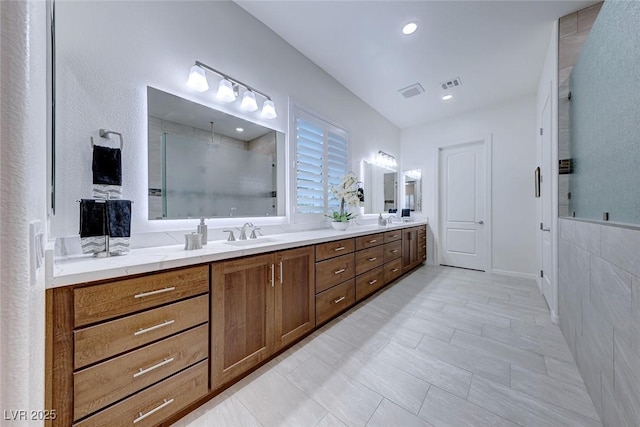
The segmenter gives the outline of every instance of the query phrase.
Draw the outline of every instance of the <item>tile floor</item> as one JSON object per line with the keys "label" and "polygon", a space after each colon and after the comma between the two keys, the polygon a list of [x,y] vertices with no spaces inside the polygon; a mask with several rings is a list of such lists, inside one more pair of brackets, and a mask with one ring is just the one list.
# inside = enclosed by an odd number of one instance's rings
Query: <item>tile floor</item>
{"label": "tile floor", "polygon": [[601,424],[566,343],[558,327],[550,323],[548,309],[534,281],[445,267],[424,266],[336,319],[180,421],[175,426],[442,426],[597,426]]}

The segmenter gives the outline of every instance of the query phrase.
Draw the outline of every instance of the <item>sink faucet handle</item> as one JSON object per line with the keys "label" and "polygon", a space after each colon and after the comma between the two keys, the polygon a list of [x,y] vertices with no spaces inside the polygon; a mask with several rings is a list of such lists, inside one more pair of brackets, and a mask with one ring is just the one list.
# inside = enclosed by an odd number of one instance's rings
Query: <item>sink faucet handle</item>
{"label": "sink faucet handle", "polygon": [[257,236],[256,231],[262,229],[258,227],[254,227],[256,228],[253,228],[252,233],[251,231],[250,239],[257,239]]}
{"label": "sink faucet handle", "polygon": [[235,241],[236,239],[234,235],[234,234],[233,230],[227,229],[222,231],[224,232],[228,232],[230,233],[228,237],[227,241]]}

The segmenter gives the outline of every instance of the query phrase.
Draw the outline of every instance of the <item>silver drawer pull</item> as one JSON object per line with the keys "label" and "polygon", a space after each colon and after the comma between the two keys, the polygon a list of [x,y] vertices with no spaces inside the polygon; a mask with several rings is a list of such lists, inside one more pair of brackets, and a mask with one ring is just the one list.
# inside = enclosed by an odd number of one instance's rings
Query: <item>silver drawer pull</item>
{"label": "silver drawer pull", "polygon": [[334,274],[340,274],[346,271],[346,270],[347,269],[344,268],[334,271]]}
{"label": "silver drawer pull", "polygon": [[334,251],[341,251],[347,249],[343,246],[335,248],[334,247]]}
{"label": "silver drawer pull", "polygon": [[159,294],[172,291],[176,289],[175,287],[168,287],[162,289],[146,292],[141,293],[134,296],[135,299]]}
{"label": "silver drawer pull", "polygon": [[398,251],[398,249],[395,249],[390,252],[392,253],[397,253]]}
{"label": "silver drawer pull", "polygon": [[371,285],[372,285],[376,283],[377,281],[377,279],[374,279],[374,280],[367,282]]}
{"label": "silver drawer pull", "polygon": [[422,248],[425,249],[426,249],[426,245],[423,245]]}
{"label": "silver drawer pull", "polygon": [[163,403],[162,404],[146,413],[140,412],[138,418],[137,418],[132,422],[135,424],[156,412],[162,409],[175,401],[174,400],[173,398],[168,400],[167,399],[163,399]]}
{"label": "silver drawer pull", "polygon": [[394,238],[399,237],[399,235],[395,234],[390,237]]}
{"label": "silver drawer pull", "polygon": [[369,241],[369,243],[373,243],[377,242],[377,239],[373,239]]}
{"label": "silver drawer pull", "polygon": [[344,300],[345,300],[346,297],[344,296],[342,296],[333,301],[334,304],[337,304]]}
{"label": "silver drawer pull", "polygon": [[176,320],[169,320],[167,321],[163,321],[165,322],[146,328],[142,328],[135,332],[133,336],[137,336],[157,329],[173,324]]}
{"label": "silver drawer pull", "polygon": [[154,370],[170,363],[174,361],[174,360],[173,356],[172,358],[165,358],[163,361],[156,364],[147,368],[140,368],[139,371],[133,374],[133,377],[136,378]]}
{"label": "silver drawer pull", "polygon": [[376,257],[371,257],[373,258],[369,258],[368,261],[372,262],[376,260],[378,258]]}
{"label": "silver drawer pull", "polygon": [[394,273],[398,271],[400,269],[396,268],[395,268],[391,271]]}

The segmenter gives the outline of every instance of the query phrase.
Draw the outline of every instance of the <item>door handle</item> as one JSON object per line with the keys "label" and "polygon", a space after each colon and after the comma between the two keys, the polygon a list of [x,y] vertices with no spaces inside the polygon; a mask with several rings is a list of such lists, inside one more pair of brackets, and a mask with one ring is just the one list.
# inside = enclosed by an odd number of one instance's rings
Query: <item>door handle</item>
{"label": "door handle", "polygon": [[484,223],[484,221],[482,220],[478,221],[477,220],[476,224],[483,225]]}
{"label": "door handle", "polygon": [[542,231],[546,232],[550,232],[552,230],[549,228],[541,228]]}

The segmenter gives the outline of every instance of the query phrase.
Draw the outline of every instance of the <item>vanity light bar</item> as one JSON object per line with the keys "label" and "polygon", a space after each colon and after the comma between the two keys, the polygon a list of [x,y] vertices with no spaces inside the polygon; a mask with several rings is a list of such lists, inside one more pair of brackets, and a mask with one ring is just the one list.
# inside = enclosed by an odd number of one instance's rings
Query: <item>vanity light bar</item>
{"label": "vanity light bar", "polygon": [[277,117],[275,105],[270,96],[212,67],[199,61],[195,61],[195,65],[191,67],[189,78],[187,82],[188,86],[200,92],[208,91],[209,87],[206,77],[205,70],[212,72],[222,77],[218,87],[217,98],[225,102],[232,102],[236,100],[238,87],[244,87],[245,91],[241,108],[247,111],[255,111],[258,109],[254,94],[258,94],[265,98],[262,110],[262,116],[268,119],[273,119]]}
{"label": "vanity light bar", "polygon": [[380,150],[377,154],[376,156],[375,163],[383,167],[397,167],[397,162],[395,157],[394,156]]}

